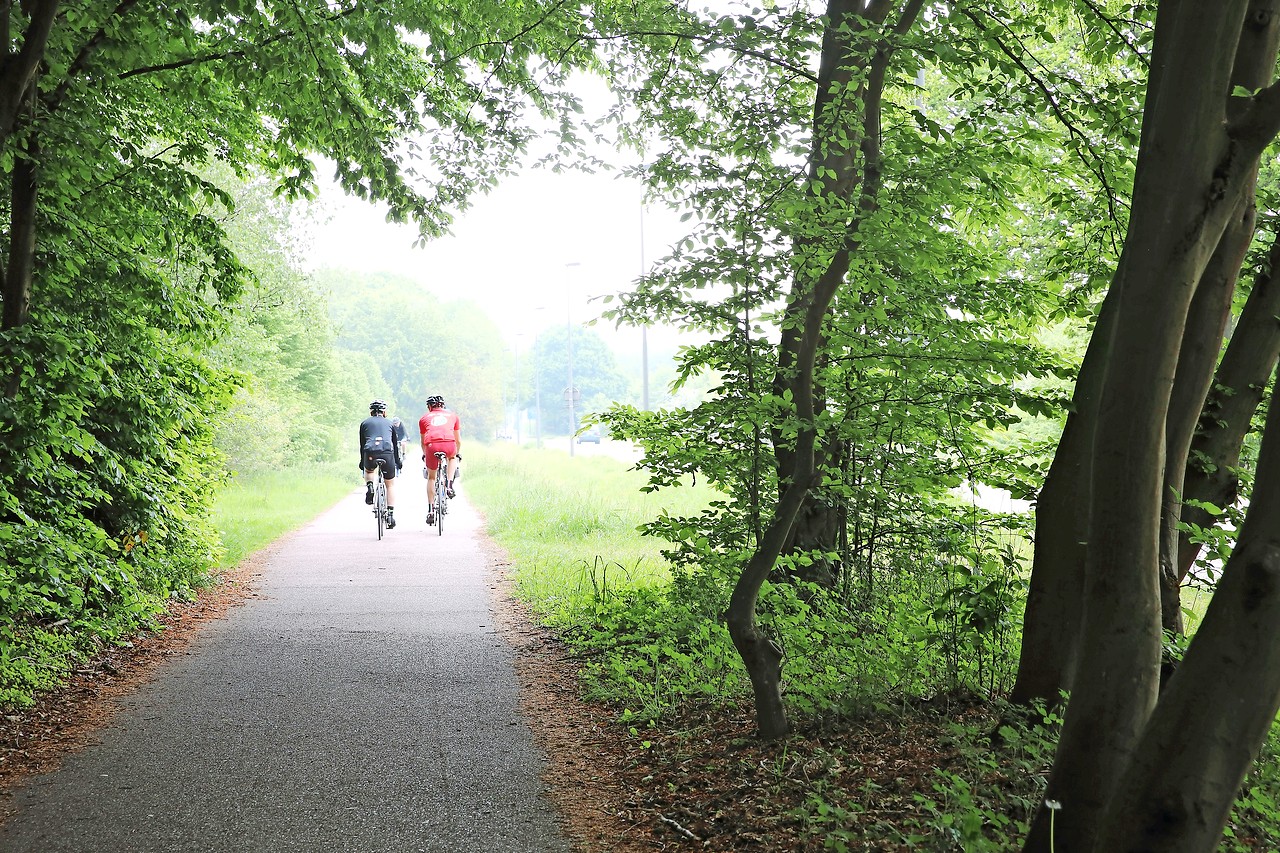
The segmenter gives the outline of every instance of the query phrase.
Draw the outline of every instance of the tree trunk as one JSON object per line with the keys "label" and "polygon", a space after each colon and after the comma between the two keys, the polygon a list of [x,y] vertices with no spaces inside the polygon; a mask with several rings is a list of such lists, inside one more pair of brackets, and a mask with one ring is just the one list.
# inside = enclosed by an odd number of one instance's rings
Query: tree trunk
{"label": "tree trunk", "polygon": [[1165,691],[1109,809],[1097,849],[1117,853],[1156,851],[1163,853],[1208,853],[1216,849],[1238,790],[1280,708],[1280,405],[1271,405],[1254,490],[1238,542],[1203,621],[1183,661]]}
{"label": "tree trunk", "polygon": [[[2,283],[3,313],[0,328],[5,331],[17,328],[25,324],[29,318],[36,242],[36,226],[38,187],[38,167],[39,147],[33,130],[27,142],[27,149],[15,159],[11,175],[11,200],[9,238],[9,253]],[[8,399],[15,398],[21,386],[22,370],[16,363],[5,367],[5,394]]]}
{"label": "tree trunk", "polygon": [[1075,671],[1080,626],[1085,557],[1087,552],[1087,511],[1091,492],[1089,458],[1097,412],[1097,397],[1105,374],[1113,324],[1119,298],[1119,288],[1113,285],[1103,302],[1073,391],[1072,406],[1045,482],[1037,498],[1033,565],[1029,586],[1018,672],[1010,699],[1017,704],[1027,705],[1039,700],[1050,706],[1058,704],[1061,691],[1070,690]]}
{"label": "tree trunk", "polygon": [[[880,102],[892,41],[878,29],[898,3],[894,0],[829,0],[815,97],[813,142],[809,158],[809,182],[825,189],[818,195],[833,206],[822,211],[831,223],[844,223],[843,229],[822,242],[797,240],[796,255],[800,261],[783,319],[775,392],[790,392],[797,432],[790,460],[792,464],[778,473],[783,492],[766,533],[737,581],[726,617],[727,627],[752,681],[760,736],[767,739],[783,736],[789,729],[780,690],[781,655],[760,631],[754,617],[760,589],[793,531],[796,518],[816,481],[815,448],[818,433],[814,415],[822,401],[815,396],[815,368],[824,333],[826,313],[849,269],[861,215],[873,211],[880,185],[879,144]],[[912,27],[926,0],[906,0],[892,32],[899,36]],[[835,175],[834,182],[825,181],[823,175]]]}
{"label": "tree trunk", "polygon": [[[811,470],[809,475],[795,480],[789,485],[761,542],[736,583],[725,618],[728,631],[749,675],[753,688],[758,735],[765,740],[774,740],[785,736],[790,729],[781,694],[781,651],[760,629],[755,617],[759,592],[774,564],[789,530],[813,481]],[[812,445],[808,444],[806,457],[812,470]]]}
{"label": "tree trunk", "polygon": [[[10,330],[25,324],[29,315],[36,240],[36,212],[39,150],[33,133],[25,151],[17,152],[11,172],[11,206],[8,238],[9,252],[0,287],[3,310],[0,314],[0,330]],[[0,61],[0,149],[7,148],[24,113],[31,119],[36,96],[38,76],[60,3],[56,0],[23,4],[22,11],[30,16],[17,49],[11,41],[10,22],[16,15],[6,5],[3,47],[4,53]],[[17,395],[21,382],[21,374],[17,366],[0,362],[0,375],[4,376],[4,392],[9,399]]]}
{"label": "tree trunk", "polygon": [[1159,596],[1159,540],[1167,417],[1178,356],[1190,302],[1247,181],[1249,153],[1227,134],[1226,96],[1248,3],[1243,0],[1206,4],[1166,0],[1160,5],[1152,64],[1163,74],[1158,91],[1148,91],[1130,221],[1121,268],[1120,296],[1091,455],[1092,487],[1082,629],[1077,673],[1046,797],[1062,805],[1051,838],[1048,809],[1040,809],[1025,849],[1094,851],[1101,818],[1116,781],[1127,765],[1157,698],[1161,643]]}
{"label": "tree trunk", "polygon": [[[58,13],[59,0],[39,0],[39,2],[22,3],[22,10],[31,16],[24,31],[17,51],[7,38],[3,44],[4,56],[0,63],[0,146],[4,143],[13,132],[34,86],[47,46],[48,40]],[[5,4],[6,16],[11,16],[10,4]]]}
{"label": "tree trunk", "polygon": [[[1269,252],[1266,267],[1256,278],[1219,366],[1202,412],[1187,464],[1183,489],[1184,498],[1224,507],[1235,504],[1239,483],[1236,473],[1241,449],[1269,378],[1274,371],[1280,352],[1280,285],[1275,278],[1280,272],[1280,237],[1276,237]],[[1201,549],[1201,544],[1192,542],[1188,533],[1180,533],[1178,543],[1177,566],[1179,584],[1185,579]],[[1181,511],[1181,520],[1205,529],[1218,521],[1209,511],[1184,502]]]}
{"label": "tree trunk", "polygon": [[1176,524],[1181,516],[1181,500],[1184,489],[1185,463],[1197,422],[1209,389],[1231,311],[1232,301],[1244,256],[1253,239],[1256,214],[1254,198],[1257,180],[1257,166],[1255,162],[1252,178],[1245,187],[1238,203],[1240,211],[1225,231],[1195,291],[1181,345],[1166,425],[1166,454],[1160,536],[1160,556],[1161,620],[1164,631],[1183,634],[1180,594],[1181,579],[1177,566],[1178,537]]}
{"label": "tree trunk", "polygon": [[[840,506],[825,498],[821,490],[810,493],[801,507],[784,549],[784,553],[806,553],[819,552],[824,555],[839,553],[842,529],[846,515]],[[842,567],[839,561],[823,556],[793,570],[795,577],[802,581],[812,583],[829,590],[835,589],[841,579]],[[843,443],[837,438],[828,436],[823,439],[823,449],[817,453],[815,464],[824,471],[843,471]],[[815,388],[815,394],[822,393]]]}
{"label": "tree trunk", "polygon": [[3,329],[8,330],[23,325],[29,316],[32,274],[34,267],[35,236],[36,232],[37,171],[35,143],[32,139],[28,152],[14,161],[11,180],[10,249],[4,276],[4,291]]}

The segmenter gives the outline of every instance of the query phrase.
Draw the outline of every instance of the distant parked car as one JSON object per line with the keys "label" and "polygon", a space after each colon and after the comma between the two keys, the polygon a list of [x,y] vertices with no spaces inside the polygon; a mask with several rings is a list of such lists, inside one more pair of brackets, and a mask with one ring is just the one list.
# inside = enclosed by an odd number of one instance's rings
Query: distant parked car
{"label": "distant parked car", "polygon": [[514,441],[515,437],[513,433],[509,430],[504,429],[497,432],[497,439],[503,441]]}
{"label": "distant parked car", "polygon": [[602,436],[601,430],[598,426],[594,426],[581,433],[577,437],[577,443],[581,444],[586,443],[591,443],[600,444]]}

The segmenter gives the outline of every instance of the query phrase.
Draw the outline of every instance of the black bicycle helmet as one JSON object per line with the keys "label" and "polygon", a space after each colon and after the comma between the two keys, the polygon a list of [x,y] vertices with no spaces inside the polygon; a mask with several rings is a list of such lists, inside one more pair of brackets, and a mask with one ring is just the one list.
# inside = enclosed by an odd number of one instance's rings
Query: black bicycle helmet
{"label": "black bicycle helmet", "polygon": [[426,400],[426,404],[429,409],[432,408],[444,407],[445,403],[444,398],[440,395],[431,395]]}
{"label": "black bicycle helmet", "polygon": [[385,414],[387,410],[387,405],[384,401],[374,399],[369,405],[371,415],[376,415],[380,413]]}

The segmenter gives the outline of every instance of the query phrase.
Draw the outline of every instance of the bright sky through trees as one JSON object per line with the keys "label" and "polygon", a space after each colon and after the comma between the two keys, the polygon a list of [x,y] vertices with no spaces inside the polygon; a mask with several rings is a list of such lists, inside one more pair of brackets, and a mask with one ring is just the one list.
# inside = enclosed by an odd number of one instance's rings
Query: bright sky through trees
{"label": "bright sky through trees", "polygon": [[[588,297],[629,291],[644,265],[652,267],[688,229],[675,213],[655,201],[644,205],[640,182],[613,172],[587,173],[528,167],[502,182],[491,194],[475,198],[471,208],[458,214],[450,235],[414,249],[419,230],[414,225],[387,223],[384,208],[344,195],[333,182],[322,182],[319,211],[329,221],[317,227],[313,259],[315,265],[400,274],[415,279],[440,298],[475,300],[493,319],[511,344],[519,332],[565,321],[570,306],[574,322],[596,319],[607,306]],[[589,116],[604,112],[612,98],[599,80],[579,76],[574,87]],[[597,144],[588,144],[591,155],[620,168],[631,164],[635,156]],[[617,330],[605,325],[611,343],[620,351],[639,347],[639,330]],[[650,345],[672,347],[673,330],[650,329]],[[573,290],[572,307],[566,301],[566,286]],[[327,164],[317,170],[322,176],[332,170]]]}

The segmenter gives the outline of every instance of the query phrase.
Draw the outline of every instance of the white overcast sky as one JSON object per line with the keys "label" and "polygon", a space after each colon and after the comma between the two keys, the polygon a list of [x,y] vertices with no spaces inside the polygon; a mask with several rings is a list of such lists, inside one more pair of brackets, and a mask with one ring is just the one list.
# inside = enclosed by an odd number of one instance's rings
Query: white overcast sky
{"label": "white overcast sky", "polygon": [[[661,207],[643,206],[640,183],[608,174],[555,173],[531,169],[509,179],[458,217],[450,235],[413,249],[417,229],[385,222],[385,209],[346,197],[335,186],[322,187],[320,203],[329,220],[315,227],[314,265],[404,275],[441,298],[473,301],[493,319],[510,345],[529,348],[535,330],[572,318],[575,323],[595,317],[607,306],[588,302],[587,296],[626,291],[642,271],[642,238],[644,264],[653,265],[685,231],[677,215]],[[618,348],[629,349],[640,333],[621,330],[603,321],[595,328]],[[674,336],[659,330],[650,331],[651,348]]]}

